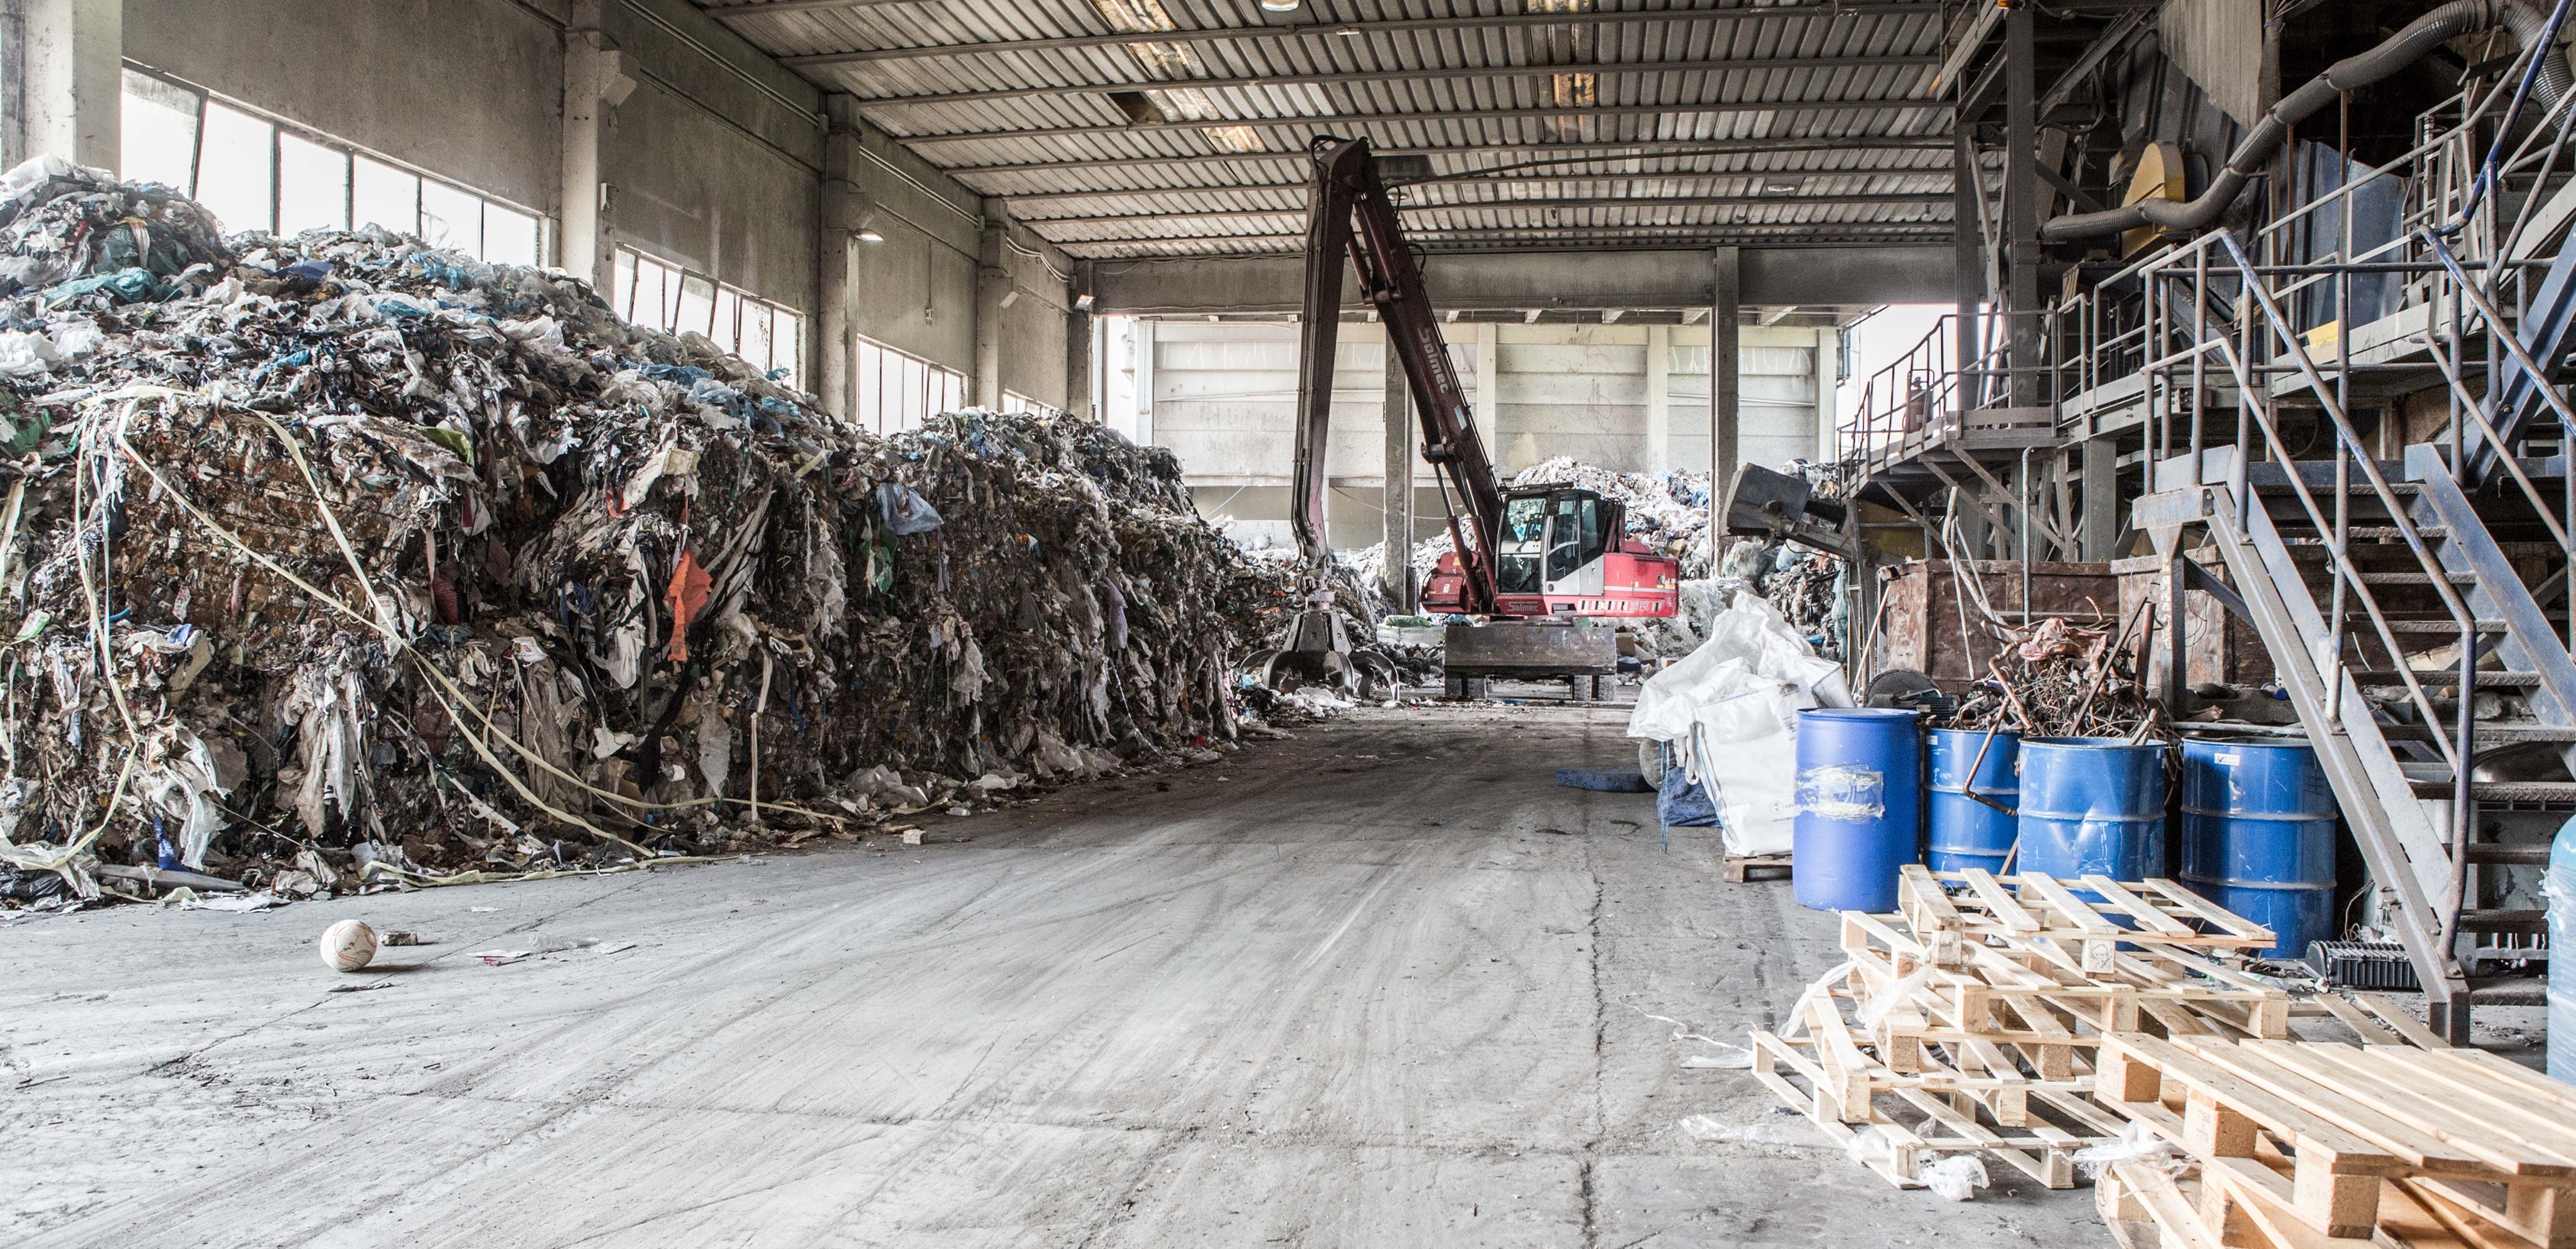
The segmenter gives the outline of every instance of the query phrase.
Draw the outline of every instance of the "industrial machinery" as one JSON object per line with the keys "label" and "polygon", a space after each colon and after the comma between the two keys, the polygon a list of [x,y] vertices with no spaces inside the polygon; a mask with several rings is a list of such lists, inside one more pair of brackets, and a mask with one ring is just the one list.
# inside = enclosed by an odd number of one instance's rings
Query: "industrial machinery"
{"label": "industrial machinery", "polygon": [[1423,282],[1366,139],[1324,137],[1311,144],[1314,169],[1305,263],[1291,520],[1302,558],[1299,589],[1304,606],[1282,651],[1264,661],[1264,676],[1290,674],[1347,685],[1362,674],[1350,622],[1330,605],[1325,462],[1345,266],[1358,272],[1363,297],[1377,310],[1406,377],[1421,424],[1423,458],[1435,468],[1453,542],[1425,586],[1423,607],[1432,612],[1487,617],[1486,624],[1447,629],[1445,666],[1453,696],[1490,677],[1601,677],[1617,671],[1614,631],[1577,624],[1578,617],[1671,617],[1678,609],[1678,563],[1628,537],[1622,506],[1593,491],[1557,484],[1505,490],[1483,446]]}

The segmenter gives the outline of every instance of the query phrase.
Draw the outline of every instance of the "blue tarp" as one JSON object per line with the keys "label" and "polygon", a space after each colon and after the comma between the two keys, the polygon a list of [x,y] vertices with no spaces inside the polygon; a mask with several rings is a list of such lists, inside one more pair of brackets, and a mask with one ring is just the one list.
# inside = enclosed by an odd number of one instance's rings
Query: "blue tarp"
{"label": "blue tarp", "polygon": [[1606,769],[1585,769],[1577,768],[1559,769],[1554,773],[1557,786],[1607,792],[1647,792],[1652,788],[1634,767]]}

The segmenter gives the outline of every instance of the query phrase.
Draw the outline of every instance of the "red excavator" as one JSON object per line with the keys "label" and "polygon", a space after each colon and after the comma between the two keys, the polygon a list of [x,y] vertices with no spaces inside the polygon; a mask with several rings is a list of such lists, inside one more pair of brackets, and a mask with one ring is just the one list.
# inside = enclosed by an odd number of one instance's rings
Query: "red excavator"
{"label": "red excavator", "polygon": [[1445,632],[1450,695],[1471,695],[1490,677],[1568,677],[1580,697],[1586,681],[1616,671],[1614,630],[1580,625],[1577,618],[1674,616],[1678,608],[1678,563],[1628,537],[1622,505],[1591,490],[1555,484],[1504,489],[1482,444],[1422,279],[1366,139],[1326,137],[1311,144],[1314,167],[1305,268],[1291,520],[1302,558],[1300,589],[1305,604],[1283,649],[1255,659],[1265,681],[1290,674],[1351,688],[1392,669],[1368,661],[1368,645],[1331,604],[1325,510],[1325,459],[1345,267],[1358,271],[1364,298],[1376,308],[1406,376],[1422,428],[1422,457],[1436,469],[1453,542],[1423,589],[1425,611],[1487,617],[1482,625],[1453,625]]}

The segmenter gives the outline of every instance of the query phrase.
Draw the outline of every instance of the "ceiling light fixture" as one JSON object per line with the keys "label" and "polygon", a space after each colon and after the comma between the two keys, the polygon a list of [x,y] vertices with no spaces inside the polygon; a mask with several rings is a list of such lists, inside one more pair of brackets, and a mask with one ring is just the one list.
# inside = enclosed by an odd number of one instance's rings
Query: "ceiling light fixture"
{"label": "ceiling light fixture", "polygon": [[1265,11],[1283,13],[1296,11],[1300,6],[1301,0],[1260,0],[1259,7]]}
{"label": "ceiling light fixture", "polygon": [[858,242],[873,244],[885,242],[883,234],[872,228],[863,228],[855,232],[854,236]]}

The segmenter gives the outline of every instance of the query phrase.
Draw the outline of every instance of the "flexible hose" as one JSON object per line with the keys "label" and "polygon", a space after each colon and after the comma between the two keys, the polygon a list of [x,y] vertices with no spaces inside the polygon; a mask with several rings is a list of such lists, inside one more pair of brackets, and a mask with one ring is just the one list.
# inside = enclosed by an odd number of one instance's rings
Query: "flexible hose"
{"label": "flexible hose", "polygon": [[[2247,134],[2200,196],[2187,202],[2152,200],[2118,209],[2060,216],[2041,225],[2040,240],[2055,243],[2102,236],[2151,225],[2177,231],[2199,230],[2213,224],[2285,142],[2293,125],[2335,101],[2340,94],[2388,79],[2455,37],[2503,27],[2526,49],[2545,38],[2549,19],[2527,0],[2454,0],[2429,12],[2375,48],[2340,61],[2277,103]],[[2576,83],[2563,54],[2543,50],[2541,72],[2533,89],[2545,106],[2554,106]]]}

